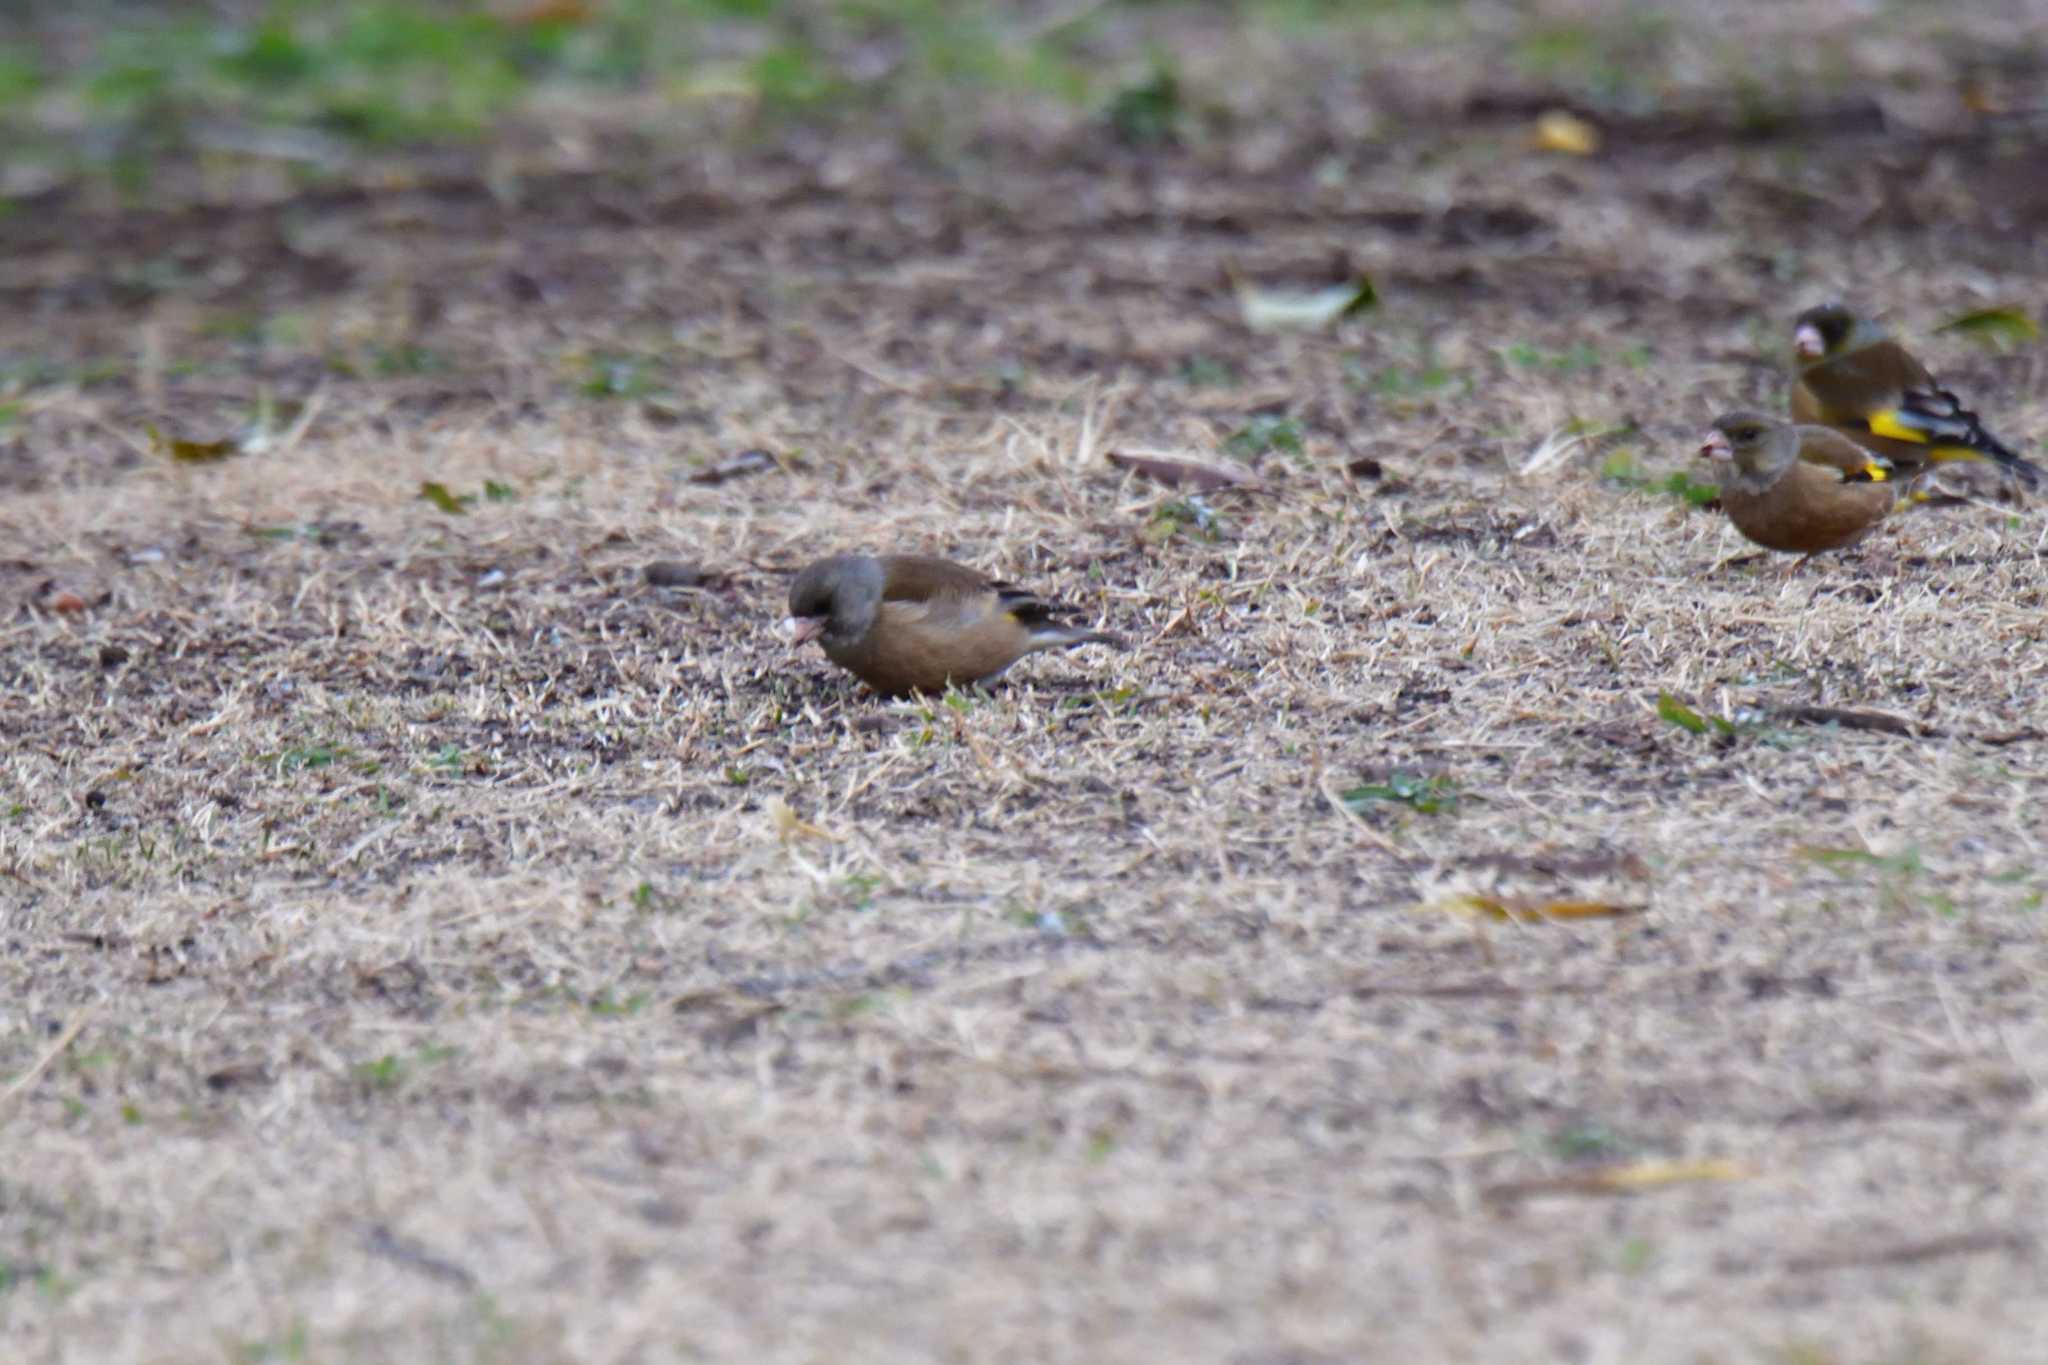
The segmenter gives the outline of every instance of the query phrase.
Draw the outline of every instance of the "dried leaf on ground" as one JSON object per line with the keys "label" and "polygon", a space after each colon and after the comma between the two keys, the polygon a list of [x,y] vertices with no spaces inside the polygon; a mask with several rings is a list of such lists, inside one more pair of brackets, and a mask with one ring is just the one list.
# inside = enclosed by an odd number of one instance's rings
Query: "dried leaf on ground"
{"label": "dried leaf on ground", "polygon": [[1593,919],[1621,918],[1643,913],[1645,906],[1594,900],[1550,899],[1521,896],[1496,896],[1477,894],[1460,894],[1429,902],[1418,909],[1465,918],[1483,919],[1524,924]]}
{"label": "dried leaf on ground", "polygon": [[1754,1178],[1761,1173],[1753,1167],[1735,1160],[1710,1158],[1693,1160],[1657,1160],[1621,1164],[1556,1176],[1504,1183],[1489,1187],[1485,1192],[1490,1200],[1512,1200],[1548,1194],[1636,1194],[1688,1183],[1741,1181]]}
{"label": "dried leaf on ground", "polygon": [[1531,141],[1536,150],[1579,156],[1592,156],[1601,147],[1601,133],[1592,123],[1566,110],[1552,109],[1539,116],[1532,131]]}
{"label": "dried leaf on ground", "polygon": [[1111,451],[1105,456],[1109,463],[1170,487],[1184,487],[1206,492],[1229,488],[1262,489],[1264,485],[1255,471],[1240,463],[1226,460],[1206,462],[1171,456]]}
{"label": "dried leaf on ground", "polygon": [[1320,288],[1304,290],[1262,286],[1246,280],[1231,270],[1229,274],[1245,325],[1256,331],[1292,329],[1319,330],[1374,307],[1379,298],[1369,275],[1361,273],[1350,279]]}
{"label": "dried leaf on ground", "polygon": [[767,450],[756,448],[746,450],[717,464],[693,473],[689,478],[689,482],[700,485],[713,486],[738,478],[769,471],[779,467],[776,457]]}

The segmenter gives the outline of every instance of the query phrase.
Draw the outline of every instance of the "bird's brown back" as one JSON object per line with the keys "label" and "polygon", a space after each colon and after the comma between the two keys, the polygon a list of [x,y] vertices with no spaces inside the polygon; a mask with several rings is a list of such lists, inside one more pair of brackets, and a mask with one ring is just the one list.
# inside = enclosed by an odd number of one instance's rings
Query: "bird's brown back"
{"label": "bird's brown back", "polygon": [[884,571],[883,601],[888,602],[924,602],[943,597],[971,597],[996,590],[997,583],[981,572],[946,559],[921,555],[885,555],[879,557]]}

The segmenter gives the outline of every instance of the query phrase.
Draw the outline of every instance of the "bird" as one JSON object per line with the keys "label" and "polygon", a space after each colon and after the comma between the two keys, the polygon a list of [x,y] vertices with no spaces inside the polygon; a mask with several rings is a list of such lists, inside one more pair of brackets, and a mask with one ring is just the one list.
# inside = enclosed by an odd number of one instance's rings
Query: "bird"
{"label": "bird", "polygon": [[874,556],[848,554],[822,559],[805,567],[791,582],[785,630],[797,645],[816,638],[828,658],[886,697],[990,682],[1023,656],[1037,651],[1098,643],[1122,649],[1119,636],[1066,624],[1061,605],[960,564],[933,556],[898,554]]}
{"label": "bird", "polygon": [[1879,324],[1835,302],[1802,311],[1794,325],[1794,347],[1798,376],[1791,393],[1790,410],[1795,422],[1832,427],[1890,462],[1901,477],[1911,481],[1935,464],[1963,460],[1990,461],[2012,472],[2031,489],[2040,486],[2040,470],[1996,438],[1954,392],[1941,387],[1926,368]]}
{"label": "bird", "polygon": [[1885,463],[1830,427],[1795,424],[1749,411],[1732,411],[1713,420],[1698,455],[1724,463],[1719,476],[1721,505],[1737,529],[1749,540],[1767,549],[1811,555],[1852,545],[1870,532],[1894,507],[1896,486]]}

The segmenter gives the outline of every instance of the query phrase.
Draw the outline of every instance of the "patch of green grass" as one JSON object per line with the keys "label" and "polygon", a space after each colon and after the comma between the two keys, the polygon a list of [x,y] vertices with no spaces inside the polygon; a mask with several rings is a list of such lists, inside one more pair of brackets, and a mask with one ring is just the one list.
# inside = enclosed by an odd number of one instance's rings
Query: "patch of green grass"
{"label": "patch of green grass", "polygon": [[1612,1160],[1632,1150],[1634,1144],[1616,1131],[1599,1122],[1585,1122],[1567,1125],[1545,1135],[1542,1144],[1548,1154],[1558,1159],[1572,1161]]}
{"label": "patch of green grass", "polygon": [[604,399],[617,398],[638,399],[652,396],[662,391],[654,362],[644,357],[599,353],[586,360],[580,390],[585,397]]}
{"label": "patch of green grass", "polygon": [[1463,392],[1471,392],[1472,378],[1432,361],[1416,366],[1387,366],[1375,372],[1357,371],[1356,380],[1376,393],[1386,398],[1413,398],[1437,393],[1456,385]]}
{"label": "patch of green grass", "polygon": [[445,1063],[457,1055],[457,1049],[444,1045],[424,1043],[416,1046],[408,1056],[392,1053],[357,1064],[353,1074],[358,1084],[369,1092],[391,1092],[401,1088],[408,1079],[422,1070]]}
{"label": "patch of green grass", "polygon": [[258,755],[257,762],[272,769],[279,776],[304,771],[325,768],[345,758],[351,752],[347,747],[325,744],[312,744],[291,747],[274,753]]}
{"label": "patch of green grass", "polygon": [[1304,450],[1304,431],[1299,421],[1285,414],[1263,413],[1256,415],[1242,428],[1230,436],[1224,443],[1224,448],[1229,454],[1241,458],[1250,458],[1276,451],[1299,456]]}
{"label": "patch of green grass", "polygon": [[1237,371],[1226,362],[1196,355],[1184,361],[1180,368],[1179,375],[1182,381],[1193,387],[1230,387],[1238,382]]}
{"label": "patch of green grass", "polygon": [[841,889],[849,908],[858,911],[865,911],[873,907],[875,893],[882,884],[883,879],[873,874],[850,874],[843,879]]}
{"label": "patch of green grass", "polygon": [[[164,161],[199,152],[219,128],[287,128],[377,146],[479,138],[544,85],[584,85],[686,96],[738,96],[769,118],[810,115],[852,105],[914,105],[953,91],[1029,90],[1077,105],[1092,98],[1098,56],[1087,45],[1098,18],[1087,11],[1033,26],[993,0],[841,0],[803,7],[760,0],[614,0],[547,18],[520,14],[518,7],[402,0],[271,0],[251,6],[152,17],[144,7],[75,56],[53,44],[0,55],[0,131],[17,147],[59,147],[133,192],[145,192]],[[1177,83],[1164,65],[1118,97],[1112,121],[1138,141],[1170,137],[1179,117]],[[84,112],[91,133],[38,121],[52,91]],[[279,141],[279,153],[317,174],[329,159],[314,145]],[[878,70],[870,58],[876,50],[901,54]],[[735,63],[712,54],[735,49],[751,54]]]}
{"label": "patch of green grass", "polygon": [[616,998],[608,988],[587,999],[585,1004],[589,1012],[600,1017],[627,1017],[636,1014],[648,1004],[651,998],[647,993],[637,992]]}
{"label": "patch of green grass", "polygon": [[445,370],[448,366],[444,359],[428,348],[412,343],[375,347],[371,354],[371,369],[374,374],[384,377],[427,374]]}
{"label": "patch of green grass", "polygon": [[1661,478],[1651,475],[1641,466],[1632,450],[1618,450],[1609,455],[1602,467],[1600,477],[1604,482],[1635,491],[1660,494],[1677,498],[1693,507],[1705,507],[1719,499],[1720,491],[1716,484],[1693,479],[1683,470],[1675,471]]}
{"label": "patch of green grass", "polygon": [[1656,1260],[1655,1244],[1644,1238],[1634,1237],[1625,1240],[1615,1252],[1615,1268],[1625,1275],[1639,1275],[1649,1270]]}
{"label": "patch of green grass", "polygon": [[469,753],[457,745],[451,743],[444,746],[425,761],[425,766],[434,771],[451,776],[461,776],[467,774],[481,775],[489,771],[488,761],[482,756]]}
{"label": "patch of green grass", "polygon": [[1561,351],[1551,351],[1526,343],[1514,343],[1504,348],[1502,355],[1509,364],[1521,367],[1546,370],[1561,374],[1581,374],[1595,372],[1608,363],[1600,350],[1589,343],[1578,342]]}
{"label": "patch of green grass", "polygon": [[1190,531],[1201,539],[1216,540],[1221,521],[1215,510],[1199,498],[1191,497],[1163,502],[1154,511],[1147,529],[1148,535],[1155,540],[1166,540]]}
{"label": "patch of green grass", "polygon": [[1931,910],[1947,919],[1958,917],[1964,908],[1954,899],[1950,885],[1927,866],[1917,846],[1909,845],[1891,854],[1879,854],[1861,848],[1805,846],[1796,849],[1797,857],[1835,872],[1844,881],[1870,883],[1880,904],[1893,911]]}
{"label": "patch of green grass", "polygon": [[1671,17],[1651,10],[1626,12],[1624,17],[1597,21],[1541,20],[1531,21],[1515,39],[1511,60],[1530,78],[1560,87],[1564,92],[1608,108],[1642,111],[1656,106],[1656,90],[1649,74],[1662,68],[1662,59],[1675,27]]}
{"label": "patch of green grass", "polygon": [[295,1320],[281,1335],[271,1338],[256,1339],[231,1344],[228,1349],[229,1359],[239,1365],[268,1365],[272,1362],[294,1362],[310,1359],[310,1341],[307,1327],[303,1321]]}
{"label": "patch of green grass", "polygon": [[1104,117],[1118,140],[1135,147],[1157,146],[1176,141],[1181,135],[1186,114],[1178,74],[1173,66],[1163,60],[1156,60],[1146,77],[1120,88],[1110,99]]}

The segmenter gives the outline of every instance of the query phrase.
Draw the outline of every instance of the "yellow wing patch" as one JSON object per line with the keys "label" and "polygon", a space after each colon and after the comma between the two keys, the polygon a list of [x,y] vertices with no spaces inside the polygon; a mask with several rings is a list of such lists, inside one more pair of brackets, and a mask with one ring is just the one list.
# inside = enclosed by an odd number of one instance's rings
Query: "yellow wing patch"
{"label": "yellow wing patch", "polygon": [[1903,424],[1894,411],[1886,410],[1869,415],[1866,424],[1869,432],[1876,436],[1922,444],[1928,443],[1929,438],[1927,432]]}

